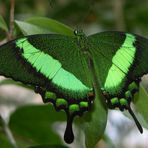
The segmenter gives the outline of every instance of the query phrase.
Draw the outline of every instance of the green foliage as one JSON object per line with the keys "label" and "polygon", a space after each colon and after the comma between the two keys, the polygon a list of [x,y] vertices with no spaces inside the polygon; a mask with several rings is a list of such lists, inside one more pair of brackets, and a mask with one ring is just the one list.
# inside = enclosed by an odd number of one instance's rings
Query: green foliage
{"label": "green foliage", "polygon": [[22,146],[22,143],[27,143],[28,146],[42,144],[56,144],[62,145],[62,142],[60,138],[56,132],[56,128],[54,128],[52,127],[55,122],[58,122],[65,121],[65,117],[64,112],[57,112],[55,111],[53,106],[51,105],[45,105],[39,106],[35,105],[31,105],[29,106],[25,106],[21,108],[19,108],[11,115],[9,123],[9,126],[12,132],[18,143],[16,144],[20,145],[20,141]]}
{"label": "green foliage", "polygon": [[15,22],[21,31],[24,35],[29,35],[34,34],[35,31],[35,34],[39,34],[44,33],[42,34],[49,33],[50,33],[50,31],[43,28],[41,28],[35,25],[25,22],[19,21],[15,21]]}
{"label": "green foliage", "polygon": [[0,147],[3,148],[12,148],[12,146],[7,137],[1,130],[0,133]]}
{"label": "green foliage", "polygon": [[112,140],[105,134],[102,138],[102,141],[103,139],[106,143],[108,148],[115,148],[115,146]]}
{"label": "green foliage", "polygon": [[87,113],[82,119],[83,121],[82,128],[84,131],[85,135],[85,139],[86,147],[89,148],[94,147],[96,144],[102,137],[104,133],[105,127],[106,129],[107,116],[107,112],[104,107],[104,106],[101,101],[101,100],[105,98],[101,98],[97,96],[95,99],[94,103],[94,107],[92,111],[92,112]]}
{"label": "green foliage", "polygon": [[73,29],[68,26],[57,21],[49,18],[41,17],[35,17],[27,19],[26,23],[27,22],[31,24],[39,26],[38,27],[46,29],[51,32],[62,34],[70,36],[71,36],[75,35],[73,33]]}
{"label": "green foliage", "polygon": [[15,21],[17,25],[24,35],[39,34],[56,33],[68,35],[73,36],[73,30],[69,27],[68,26],[61,23],[52,19],[47,18],[43,17],[34,17],[32,18],[27,19],[29,20],[22,22],[24,21]]}
{"label": "green foliage", "polygon": [[139,92],[135,94],[134,100],[134,104],[135,104],[137,110],[143,118],[142,117],[143,121],[144,122],[142,122],[144,127],[148,129],[148,115],[147,111],[148,105],[147,107],[148,101],[148,95],[145,89],[141,86],[140,85],[140,89]]}

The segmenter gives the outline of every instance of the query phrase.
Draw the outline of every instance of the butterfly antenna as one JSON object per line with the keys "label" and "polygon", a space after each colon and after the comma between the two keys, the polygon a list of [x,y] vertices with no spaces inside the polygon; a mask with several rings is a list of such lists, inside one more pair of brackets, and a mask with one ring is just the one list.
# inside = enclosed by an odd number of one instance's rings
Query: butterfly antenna
{"label": "butterfly antenna", "polygon": [[143,132],[143,129],[141,125],[135,115],[130,106],[128,106],[127,109],[128,110],[130,114],[133,118],[137,126],[137,127],[142,135]]}

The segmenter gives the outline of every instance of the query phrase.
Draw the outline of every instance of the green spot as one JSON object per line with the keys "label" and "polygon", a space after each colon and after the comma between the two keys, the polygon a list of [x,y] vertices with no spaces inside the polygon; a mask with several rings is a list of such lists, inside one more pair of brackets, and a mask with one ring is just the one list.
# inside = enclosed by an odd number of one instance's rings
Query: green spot
{"label": "green spot", "polygon": [[79,111],[80,109],[78,104],[73,104],[69,106],[69,112],[72,114],[75,112]]}
{"label": "green spot", "polygon": [[130,91],[137,90],[138,90],[138,87],[136,83],[134,82],[132,82],[128,87],[128,88]]}
{"label": "green spot", "polygon": [[126,91],[125,93],[125,97],[128,98],[132,98],[132,95],[130,91]]}
{"label": "green spot", "polygon": [[125,98],[121,98],[119,101],[122,106],[129,104],[128,103],[128,102]]}
{"label": "green spot", "polygon": [[117,97],[111,99],[111,104],[114,105],[119,103],[119,101]]}
{"label": "green spot", "polygon": [[66,108],[68,105],[67,101],[65,99],[61,98],[57,98],[56,103],[56,107],[62,107]]}
{"label": "green spot", "polygon": [[80,103],[80,109],[87,108],[89,106],[88,102],[82,101]]}
{"label": "green spot", "polygon": [[52,92],[46,91],[43,99],[46,101],[49,100],[49,101],[52,100],[56,100],[56,94]]}

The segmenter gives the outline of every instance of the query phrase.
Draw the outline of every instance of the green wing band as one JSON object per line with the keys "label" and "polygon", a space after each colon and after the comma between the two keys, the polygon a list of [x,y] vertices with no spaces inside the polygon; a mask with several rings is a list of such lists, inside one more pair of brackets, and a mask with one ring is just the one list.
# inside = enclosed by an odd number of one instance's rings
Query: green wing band
{"label": "green wing band", "polygon": [[32,66],[32,67],[36,69],[36,71],[42,74],[48,79],[50,84],[51,84],[61,93],[66,92],[66,95],[71,97],[72,98],[85,98],[87,95],[92,89],[91,89],[87,87],[78,79],[71,73],[62,68],[62,64],[51,56],[36,48],[31,44],[29,42],[27,39],[28,38],[23,38],[16,41],[16,46],[23,50],[22,54],[23,58],[27,60]]}
{"label": "green wing band", "polygon": [[85,96],[89,93],[88,92],[92,90],[93,89],[91,89],[87,87],[73,75],[62,68],[56,73],[56,74],[54,78],[52,79],[52,83],[57,87],[61,87],[61,90],[62,92],[67,91],[69,97],[70,95],[71,97],[71,91],[73,91],[73,95],[74,95],[73,97],[78,99],[80,98],[77,98],[77,94],[78,96],[77,92],[79,93],[79,97],[82,98],[87,97]]}
{"label": "green wing band", "polygon": [[22,56],[32,65],[32,67],[36,68],[37,72],[40,72],[49,79],[52,79],[57,72],[61,67],[61,65],[58,61],[54,59],[49,55],[44,53],[38,49],[37,49],[30,44],[27,40],[27,38],[22,38],[24,39],[21,39],[17,41],[16,42],[17,47],[22,48],[20,49],[24,49],[23,50]]}
{"label": "green wing band", "polygon": [[118,50],[117,51],[115,55],[112,60],[113,65],[114,64],[122,71],[127,74],[129,70],[129,69],[133,63],[136,51],[136,49],[133,44],[135,43],[135,37],[133,35],[127,34],[126,33],[126,37],[124,42],[120,49]]}
{"label": "green wing band", "polygon": [[129,70],[133,63],[136,51],[136,49],[133,44],[134,44],[135,40],[135,38],[134,36],[130,34],[126,34],[126,37],[124,42],[120,48],[120,50],[119,48],[113,57],[112,60],[112,65],[108,72],[108,74],[106,80],[104,84],[105,89],[110,93],[113,94],[120,91],[122,88],[127,77],[125,76],[128,74]]}

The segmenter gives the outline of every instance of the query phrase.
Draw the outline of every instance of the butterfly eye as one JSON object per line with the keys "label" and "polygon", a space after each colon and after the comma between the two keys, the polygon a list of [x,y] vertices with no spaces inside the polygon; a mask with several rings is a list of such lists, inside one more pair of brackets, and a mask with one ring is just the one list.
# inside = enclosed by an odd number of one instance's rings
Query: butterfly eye
{"label": "butterfly eye", "polygon": [[74,30],[74,35],[78,36],[76,35],[78,35],[78,30]]}
{"label": "butterfly eye", "polygon": [[85,35],[81,29],[76,29],[78,30],[74,30],[74,34],[77,36],[85,36]]}

